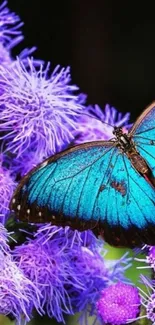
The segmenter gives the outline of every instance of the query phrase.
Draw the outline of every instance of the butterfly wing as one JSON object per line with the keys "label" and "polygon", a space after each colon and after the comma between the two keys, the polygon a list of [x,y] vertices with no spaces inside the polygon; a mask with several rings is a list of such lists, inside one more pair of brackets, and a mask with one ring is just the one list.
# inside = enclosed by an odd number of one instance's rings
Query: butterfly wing
{"label": "butterfly wing", "polygon": [[19,185],[12,200],[11,208],[15,210],[19,218],[34,222],[51,222],[62,226],[69,225],[73,228],[82,230],[90,228],[100,229],[106,241],[115,246],[135,246],[142,242],[147,243],[147,238],[155,237],[150,226],[154,222],[153,218],[155,199],[154,191],[139,174],[135,171],[127,157],[118,150],[117,143],[111,142],[97,141],[72,148],[65,151],[52,157],[36,168],[26,176]]}
{"label": "butterfly wing", "polygon": [[155,102],[153,102],[140,116],[137,120],[135,124],[133,126],[129,134],[133,139],[137,150],[140,154],[146,161],[151,169],[154,177],[155,177]]}
{"label": "butterfly wing", "polygon": [[108,167],[108,164],[115,148],[112,146],[115,146],[113,142],[107,142],[103,145],[99,144],[103,142],[94,142],[93,144],[89,143],[71,148],[48,159],[34,169],[27,175],[23,179],[19,185],[12,200],[11,208],[15,210],[19,218],[24,220],[35,222],[45,222],[53,220],[53,222],[63,225],[71,222],[75,225],[81,221],[84,229],[84,222],[88,220],[88,225],[85,227],[89,228],[89,222],[91,218],[91,211],[95,198],[96,193],[102,182],[102,178],[104,173]]}

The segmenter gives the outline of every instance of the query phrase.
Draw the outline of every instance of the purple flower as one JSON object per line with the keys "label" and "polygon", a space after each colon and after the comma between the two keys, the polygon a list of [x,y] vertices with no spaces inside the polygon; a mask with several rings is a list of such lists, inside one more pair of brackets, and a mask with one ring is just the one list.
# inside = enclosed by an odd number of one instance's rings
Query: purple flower
{"label": "purple flower", "polygon": [[140,310],[140,299],[138,291],[138,289],[128,284],[125,284],[121,282],[112,285],[102,291],[101,296],[96,306],[99,314],[102,319],[103,323],[108,323],[113,325],[117,325],[124,324],[127,322],[135,320]]}
{"label": "purple flower", "polygon": [[9,210],[9,204],[14,191],[16,186],[16,183],[12,177],[10,171],[4,167],[3,166],[2,164],[3,158],[1,154],[0,171],[0,219],[3,224],[5,221],[5,217],[7,213]]}
{"label": "purple flower", "polygon": [[[63,321],[61,311],[62,305],[55,302],[55,297],[51,296],[52,301],[57,310],[53,309],[50,304],[49,291],[53,284],[52,267],[51,268],[51,273],[49,277],[42,274],[42,280],[38,277],[37,282],[32,275],[33,273],[41,275],[39,269],[41,266],[44,270],[46,269],[45,262],[41,262],[40,256],[42,255],[36,250],[46,250],[49,260],[54,259],[55,270],[54,275],[57,269],[57,283],[55,277],[55,282],[54,286],[56,291],[61,292],[63,289],[67,293],[70,303],[65,299],[67,306],[71,305],[71,310],[68,311],[69,313],[83,311],[91,305],[91,313],[95,308],[95,304],[99,297],[101,290],[116,280],[125,279],[124,272],[130,265],[131,259],[125,256],[119,261],[112,262],[104,260],[104,259],[100,253],[101,248],[103,252],[103,241],[98,240],[91,231],[80,232],[71,230],[70,227],[61,228],[47,224],[39,229],[34,242],[34,252],[31,253],[31,245],[26,245],[19,247],[15,250],[15,257],[19,262],[19,266],[23,269],[25,274],[35,283],[43,283],[47,285],[43,287],[44,292],[39,288],[45,298],[44,304],[47,298],[48,306],[44,305],[50,317],[53,316]],[[27,266],[23,259],[26,259],[31,267],[31,275],[27,275]],[[35,265],[35,272],[32,271],[32,265]],[[36,263],[33,263],[34,257],[35,255]],[[61,315],[61,318],[57,316],[55,315]],[[49,261],[47,265],[51,265]],[[59,294],[55,294],[56,298]],[[62,296],[67,299],[67,296]],[[56,288],[56,282],[58,285]],[[16,257],[16,252],[18,256]]]}
{"label": "purple flower", "polygon": [[[41,293],[42,293],[41,306],[50,317],[54,317],[59,321],[64,321],[64,314],[72,314],[76,311],[82,310],[89,303],[93,302],[94,298],[98,295],[99,289],[105,287],[108,280],[108,272],[105,268],[103,258],[97,252],[97,248],[95,248],[97,240],[91,233],[86,233],[81,236],[75,236],[74,232],[67,227],[67,230],[53,226],[53,235],[49,240],[45,228],[38,235],[34,241],[31,241],[21,246],[16,247],[13,253],[14,259],[27,278],[29,278],[38,288]],[[93,250],[94,248],[94,253],[88,248],[83,245],[90,245]]]}
{"label": "purple flower", "polygon": [[[26,277],[30,279],[38,288],[42,295],[41,302],[41,307],[50,317],[54,317],[59,321],[64,321],[64,314],[72,314],[78,311],[83,311],[89,305],[91,305],[93,309],[102,289],[106,287],[109,283],[115,279],[115,273],[118,275],[117,271],[112,273],[109,266],[107,267],[103,258],[100,254],[101,244],[91,232],[92,231],[86,231],[82,233],[72,230],[68,227],[64,228],[46,225],[40,229],[34,240],[29,241],[21,246],[16,247],[13,252],[14,259],[19,267],[24,273]],[[115,271],[118,267],[114,267]]]}
{"label": "purple flower", "polygon": [[[0,7],[0,64],[5,65],[6,65],[6,67],[12,66],[16,64],[16,61],[11,57],[11,53],[10,53],[13,47],[14,47],[21,42],[24,38],[20,29],[23,25],[23,24],[20,20],[19,16],[18,16],[14,13],[10,12],[10,11],[7,7],[7,1],[4,1]],[[20,60],[26,65],[27,65],[27,59],[36,49],[36,47],[33,47],[29,49],[28,48],[24,49],[19,55]],[[44,61],[38,60],[34,60],[34,65],[37,66]]]}
{"label": "purple flower", "polygon": [[149,263],[150,267],[153,268],[154,272],[155,270],[155,246],[151,246],[150,248],[149,246],[149,250],[146,256],[146,263]]}
{"label": "purple flower", "polygon": [[5,65],[7,66],[11,64],[12,63],[12,59],[11,58],[10,53],[6,48],[6,46],[5,48],[1,42],[0,44],[0,63],[1,65]]}
{"label": "purple flower", "polygon": [[80,124],[80,133],[79,130],[75,133],[76,137],[75,143],[82,143],[88,141],[103,140],[109,140],[107,139],[113,138],[113,126],[124,126],[124,129],[127,130],[131,127],[131,124],[128,124],[129,119],[131,114],[127,113],[123,116],[122,113],[118,113],[116,109],[114,107],[110,107],[107,103],[103,112],[98,105],[93,106],[88,106],[86,111],[81,115]]}
{"label": "purple flower", "polygon": [[6,255],[10,253],[10,249],[8,243],[9,235],[7,231],[3,225],[4,224],[0,223],[0,254],[2,251],[4,255]]}
{"label": "purple flower", "polygon": [[23,152],[22,159],[14,157],[13,156],[10,160],[9,158],[9,164],[14,176],[16,177],[17,174],[21,176],[19,177],[22,177],[27,174],[30,170],[36,166],[44,160],[44,154],[43,152],[37,153],[34,151],[28,151],[24,153]]}
{"label": "purple flower", "polygon": [[147,313],[147,318],[153,322],[155,322],[155,291],[151,296],[150,294],[149,300],[147,304],[147,309],[146,307]]}
{"label": "purple flower", "polygon": [[[137,269],[150,269],[152,268],[154,272],[155,270],[155,246],[144,245],[142,249],[136,249],[135,252],[136,255],[140,253],[145,253],[145,256],[142,258],[138,258],[136,257],[134,258],[136,262],[137,261],[143,263],[141,267],[141,265],[138,265]],[[145,262],[146,264],[146,265],[144,264]]]}
{"label": "purple flower", "polygon": [[11,48],[18,44],[23,38],[20,28],[23,24],[20,20],[19,16],[12,12],[6,7],[7,3],[7,1],[4,1],[0,6],[0,42],[6,47],[10,49]]}
{"label": "purple flower", "polygon": [[16,320],[19,325],[23,322],[22,324],[26,324],[30,319],[32,315],[33,308],[37,309],[38,312],[41,313],[40,304],[40,293],[36,286],[28,279],[24,275],[17,266],[15,262],[11,260],[11,256],[7,256],[0,252],[0,310],[0,314],[6,315],[11,314]]}
{"label": "purple flower", "polygon": [[154,285],[152,285],[154,281],[150,281],[152,280],[146,278],[145,276],[141,275],[141,279],[142,283],[146,286],[147,289],[147,293],[145,292],[140,288],[139,289],[141,293],[141,302],[142,306],[144,306],[146,313],[146,314],[139,317],[139,319],[144,318],[146,318],[152,321],[154,325],[155,319],[155,290]]}
{"label": "purple flower", "polygon": [[4,67],[0,66],[0,90],[1,94],[0,99],[0,110],[1,130],[6,133],[0,139],[4,139],[7,150],[15,153],[20,160],[23,158],[23,154],[29,150],[33,151],[35,147],[36,154],[46,157],[61,149],[73,140],[73,130],[78,128],[78,124],[75,117],[83,111],[83,106],[78,101],[78,96],[72,93],[79,88],[69,84],[70,78],[69,68],[59,68],[58,65],[49,78],[47,77],[49,68],[49,63],[44,70],[41,64],[39,70],[35,69],[33,62],[33,60],[29,60],[29,72],[25,67],[22,62],[18,60],[14,69],[10,70]]}
{"label": "purple flower", "polygon": [[64,282],[65,283],[69,277],[69,267],[68,262],[60,253],[56,245],[50,245],[50,243],[43,245],[39,244],[36,240],[28,243],[24,245],[16,247],[13,253],[15,261],[16,261],[20,269],[24,272],[25,276],[31,280],[38,288],[42,295],[41,304],[42,309],[44,309],[50,317],[55,317],[59,321],[64,321],[63,313],[69,314],[73,314],[69,297],[67,291],[64,286]]}
{"label": "purple flower", "polygon": [[[17,61],[12,58],[11,53],[11,47],[5,47],[1,42],[0,44],[0,64],[2,65],[7,67],[5,68],[10,68],[10,69],[16,66]],[[25,66],[28,66],[28,61],[29,55],[31,55],[36,49],[36,47],[31,47],[33,48],[25,48],[19,55],[19,59],[23,62]],[[39,66],[39,65],[44,61],[35,59],[34,62],[35,67]]]}

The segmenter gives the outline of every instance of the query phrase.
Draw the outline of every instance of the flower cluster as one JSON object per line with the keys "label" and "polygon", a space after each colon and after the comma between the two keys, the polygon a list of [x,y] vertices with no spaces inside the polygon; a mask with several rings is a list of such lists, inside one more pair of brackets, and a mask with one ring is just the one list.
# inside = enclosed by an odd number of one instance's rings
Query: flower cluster
{"label": "flower cluster", "polygon": [[[154,309],[155,303],[154,282],[142,276],[141,280],[147,289],[147,293],[133,285],[126,275],[126,270],[130,269],[132,260],[127,251],[117,260],[107,258],[107,249],[102,239],[97,239],[90,230],[80,232],[69,227],[58,227],[50,224],[38,225],[21,223],[9,209],[9,202],[18,183],[26,173],[46,158],[74,144],[101,139],[105,140],[113,137],[113,126],[123,126],[126,133],[129,128],[129,113],[123,115],[114,108],[107,105],[103,111],[98,105],[92,106],[86,106],[86,96],[78,92],[79,88],[71,82],[70,68],[57,66],[52,72],[50,64],[28,57],[34,52],[35,48],[23,50],[15,61],[11,55],[11,49],[23,39],[21,28],[22,24],[19,17],[7,8],[7,1],[4,1],[0,7],[0,143],[1,147],[0,164],[0,284],[0,313],[16,320],[17,325],[26,325],[36,312],[41,316],[45,314],[64,324],[66,315],[74,315],[80,312],[82,321],[84,315],[93,315],[101,324],[122,325],[145,317],[155,323]],[[146,247],[146,257],[144,262],[154,271],[155,261],[154,247]],[[141,315],[141,308],[145,308],[145,315]],[[88,324],[86,318],[84,325]]]}
{"label": "flower cluster", "polygon": [[19,43],[23,38],[20,28],[23,24],[20,20],[19,16],[12,12],[7,8],[7,1],[4,1],[0,6],[0,41],[3,46],[11,48]]}
{"label": "flower cluster", "polygon": [[[99,297],[99,288],[103,290],[109,283],[122,278],[127,262],[130,267],[130,258],[125,256],[123,260],[119,262],[115,262],[114,268],[114,272],[111,272],[110,267],[99,253],[100,243],[92,233],[91,231],[86,231],[80,234],[78,231],[74,231],[67,227],[67,229],[49,225],[40,228],[35,239],[15,248],[13,252],[14,259],[27,278],[37,285],[42,295],[41,302],[41,307],[50,317],[54,317],[59,321],[64,321],[64,314],[73,314],[84,310],[90,304],[95,308],[95,303]],[[121,267],[121,273],[117,273]]]}
{"label": "flower cluster", "polygon": [[16,162],[22,169],[21,160],[24,162],[25,155],[32,158],[37,164],[50,155],[60,150],[67,145],[74,139],[72,131],[78,128],[77,116],[84,110],[83,105],[78,100],[78,96],[73,93],[78,89],[75,85],[70,85],[70,69],[56,67],[52,73],[48,77],[49,69],[49,63],[44,69],[42,63],[38,69],[35,69],[32,58],[28,60],[29,66],[27,70],[25,66],[18,58],[15,66],[10,70],[3,66],[0,66],[0,90],[1,94],[0,101],[0,110],[1,130],[3,134],[1,138],[4,142],[6,150],[16,155]]}
{"label": "flower cluster", "polygon": [[122,283],[123,282],[117,282],[117,283],[110,286],[101,292],[101,296],[97,303],[97,308],[100,315],[102,319],[105,323],[109,323],[115,325],[123,324],[127,322],[128,321],[134,321],[139,313],[140,303],[140,299],[138,291],[138,289],[130,285]]}
{"label": "flower cluster", "polygon": [[31,315],[34,307],[38,312],[41,312],[40,303],[40,298],[41,294],[37,287],[29,279],[25,277],[23,273],[13,260],[12,261],[11,256],[7,256],[0,252],[0,284],[1,282],[0,291],[0,314],[4,314],[6,315],[10,314],[17,320],[20,325],[22,319],[25,319],[25,323],[30,320]]}
{"label": "flower cluster", "polygon": [[123,126],[125,132],[126,131],[132,126],[129,122],[130,115],[131,114],[127,113],[123,116],[123,114],[118,112],[114,107],[109,107],[111,106],[107,104],[105,107],[104,111],[97,105],[93,106],[89,106],[87,107],[85,112],[82,116],[80,122],[80,130],[77,130],[76,134],[75,135],[75,143],[80,144],[80,143],[98,140],[109,140],[109,139],[113,138],[113,127],[116,126]]}
{"label": "flower cluster", "polygon": [[8,169],[4,166],[3,165],[4,158],[0,159],[2,160],[0,164],[0,222],[3,222],[3,224],[5,219],[6,221],[7,214],[9,210],[9,204],[14,191],[17,184],[11,174],[9,169]]}
{"label": "flower cluster", "polygon": [[[7,1],[5,0],[0,6],[0,64],[9,68],[10,67],[17,63],[16,62],[12,57],[11,52],[12,48],[13,48],[21,42],[24,38],[22,34],[21,27],[23,26],[23,22],[21,22],[20,17],[14,13],[9,10],[7,6]],[[26,64],[27,64],[27,59],[36,49],[35,45],[34,47],[24,49],[19,55],[20,60]],[[40,62],[43,62],[40,60],[34,60],[34,63],[36,67]]]}

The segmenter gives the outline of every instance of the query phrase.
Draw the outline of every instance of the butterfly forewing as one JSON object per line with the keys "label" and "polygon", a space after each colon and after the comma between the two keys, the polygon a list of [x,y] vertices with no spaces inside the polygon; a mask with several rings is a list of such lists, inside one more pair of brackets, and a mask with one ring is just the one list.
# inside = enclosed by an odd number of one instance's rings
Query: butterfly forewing
{"label": "butterfly forewing", "polygon": [[134,142],[135,146],[137,150],[140,154],[146,161],[152,172],[155,178],[155,102],[154,102],[142,113],[133,126],[131,130],[130,134]]}
{"label": "butterfly forewing", "polygon": [[145,176],[137,168],[132,155],[137,159],[141,156],[146,162],[150,170],[151,175],[155,176],[155,103],[153,103],[139,117],[126,138],[123,134],[114,141],[97,141],[84,144],[71,148],[48,159],[38,166],[25,176],[17,188],[12,200],[10,208],[15,211],[18,218],[26,221],[35,222],[50,222],[62,226],[69,225],[73,228],[83,230],[88,228],[97,230],[102,233],[106,241],[115,246],[127,246],[131,247],[144,243],[155,246],[155,188],[147,180]]}
{"label": "butterfly forewing", "polygon": [[[96,222],[91,220],[91,207],[93,204],[95,194],[100,184],[104,171],[105,167],[108,168],[107,163],[107,157],[112,156],[112,153],[115,148],[115,143],[111,142],[102,142],[101,141],[81,145],[67,150],[60,154],[55,155],[29,173],[22,181],[18,187],[12,200],[11,208],[15,210],[19,219],[26,220],[33,222],[42,222],[51,221],[51,215],[57,224],[64,222],[66,223],[71,220],[75,224],[75,219],[79,224],[87,221]],[[89,228],[90,224],[89,223],[85,226]]]}

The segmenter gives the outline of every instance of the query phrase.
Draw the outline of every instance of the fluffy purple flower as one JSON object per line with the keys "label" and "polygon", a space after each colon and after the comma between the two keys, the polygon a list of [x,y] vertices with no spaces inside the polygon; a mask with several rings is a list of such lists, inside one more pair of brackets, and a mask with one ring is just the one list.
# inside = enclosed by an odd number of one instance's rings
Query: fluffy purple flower
{"label": "fluffy purple flower", "polygon": [[5,48],[1,42],[0,45],[0,63],[1,65],[5,65],[7,66],[12,64],[12,60],[10,54],[10,53],[6,48],[6,46]]}
{"label": "fluffy purple flower", "polygon": [[22,159],[14,157],[10,158],[8,163],[9,163],[10,168],[12,171],[14,177],[18,176],[22,177],[27,174],[30,170],[36,166],[44,160],[44,154],[43,152],[37,153],[34,151],[29,151],[29,150],[22,155]]}
{"label": "fluffy purple flower", "polygon": [[28,279],[24,275],[20,269],[19,269],[14,261],[12,261],[11,257],[0,252],[0,310],[0,314],[6,315],[11,314],[16,320],[18,325],[20,325],[22,320],[22,324],[26,324],[32,316],[33,307],[40,313],[41,312],[40,305],[40,293],[37,287]]}
{"label": "fluffy purple flower", "polygon": [[75,118],[79,113],[83,111],[83,106],[78,101],[78,96],[72,93],[79,88],[70,84],[70,77],[69,68],[60,68],[57,66],[49,78],[48,77],[49,63],[44,70],[42,64],[38,70],[34,67],[33,60],[29,60],[29,67],[27,70],[22,62],[18,60],[14,69],[9,70],[5,67],[0,66],[0,90],[1,94],[0,99],[0,110],[1,130],[6,133],[0,138],[5,140],[6,149],[17,155],[17,158],[22,159],[24,153],[29,150],[35,150],[36,155],[43,153],[45,157],[50,155],[61,149],[73,140],[73,130],[78,128],[78,123]]}
{"label": "fluffy purple flower", "polygon": [[[7,67],[13,67],[13,65],[16,65],[16,60],[13,60],[11,53],[12,48],[14,47],[24,39],[22,32],[19,28],[23,26],[23,24],[20,20],[19,16],[14,13],[10,12],[10,11],[7,7],[7,1],[4,1],[0,6],[0,63],[1,65],[5,65]],[[27,48],[22,51],[19,55],[19,59],[26,65],[27,65],[27,58],[36,50],[36,46],[31,48]],[[44,61],[40,60],[34,60],[34,65],[37,66]]]}
{"label": "fluffy purple flower", "polygon": [[153,322],[154,324],[155,320],[155,291],[151,296],[150,294],[149,301],[147,304],[147,309],[146,307],[147,313],[147,318]]}
{"label": "fluffy purple flower", "polygon": [[153,323],[154,325],[155,319],[155,294],[154,281],[150,281],[152,280],[146,278],[145,276],[141,275],[141,280],[144,285],[145,285],[147,289],[147,293],[145,292],[140,288],[139,289],[140,293],[141,291],[141,302],[142,306],[144,306],[146,313],[146,314],[139,317],[139,319],[146,318],[149,320],[151,320]]}
{"label": "fluffy purple flower", "polygon": [[139,258],[135,257],[134,260],[142,263],[142,265],[138,265],[137,269],[150,269],[152,268],[154,272],[155,270],[155,246],[144,245],[142,249],[143,250],[137,249],[135,251],[136,256],[137,254],[142,253],[143,253],[144,251],[145,255],[143,258]]}
{"label": "fluffy purple flower", "polygon": [[41,307],[50,317],[54,317],[59,321],[64,321],[64,314],[73,314],[78,311],[84,311],[90,304],[93,309],[102,289],[118,277],[117,269],[116,265],[112,274],[109,265],[106,268],[106,263],[100,253],[101,244],[89,230],[82,233],[71,230],[69,227],[63,228],[47,225],[42,227],[36,236],[36,239],[29,241],[21,246],[16,247],[13,252],[14,259],[19,267],[24,273],[26,277],[30,279],[38,288],[42,295],[41,303]]}
{"label": "fluffy purple flower", "polygon": [[102,319],[104,323],[106,323],[114,325],[119,325],[127,323],[127,322],[135,320],[135,319],[139,313],[140,309],[140,299],[139,295],[138,290],[137,288],[130,285],[119,282],[117,283],[112,285],[102,291],[101,296],[96,306],[99,314]]}
{"label": "fluffy purple flower", "polygon": [[12,12],[6,7],[7,5],[7,1],[4,1],[0,6],[0,42],[6,47],[10,49],[11,48],[18,44],[23,38],[20,28],[23,24],[20,20],[19,16]]}
{"label": "fluffy purple flower", "polygon": [[12,60],[10,52],[11,49],[20,42],[23,38],[21,31],[18,29],[24,24],[20,22],[20,18],[14,13],[10,12],[8,8],[6,6],[8,1],[4,1],[0,6],[0,64],[8,66],[12,64]]}
{"label": "fluffy purple flower", "polygon": [[[73,314],[69,297],[67,291],[64,286],[64,284],[67,280],[67,278],[69,282],[69,275],[70,271],[67,259],[63,258],[62,254],[60,254],[56,245],[50,245],[50,243],[43,245],[40,244],[36,241],[32,241],[24,245],[16,247],[13,253],[15,259],[20,269],[24,272],[25,276],[31,280],[38,288],[42,294],[41,306],[46,312],[50,317],[55,317],[59,321],[63,321],[64,323],[63,313],[69,314]],[[75,286],[76,284],[76,278],[75,280]]]}
{"label": "fluffy purple flower", "polygon": [[39,233],[35,240],[27,243],[21,246],[16,247],[13,253],[14,258],[20,269],[24,272],[25,276],[31,280],[38,288],[42,294],[41,306],[50,317],[54,317],[59,321],[64,321],[64,314],[73,314],[75,311],[83,309],[97,294],[98,288],[104,288],[107,282],[107,274],[102,257],[97,252],[93,253],[90,249],[83,246],[85,244],[95,247],[96,243],[96,238],[90,234],[79,239],[69,227],[67,229],[63,229],[53,226],[53,235],[48,241],[45,229],[42,233]]}
{"label": "fluffy purple flower", "polygon": [[[91,313],[95,308],[95,304],[99,297],[101,290],[110,284],[117,280],[125,279],[124,272],[131,264],[131,258],[124,256],[118,261],[109,261],[105,260],[100,253],[103,248],[103,241],[98,240],[91,231],[80,232],[71,230],[70,227],[61,228],[47,224],[39,229],[36,238],[39,243],[43,246],[48,244],[51,247],[49,251],[56,253],[57,249],[62,255],[62,264],[67,267],[68,275],[66,278],[66,282],[64,282],[64,286],[70,298],[71,305],[74,312],[84,311],[91,305]],[[63,270],[64,266],[59,268]],[[65,264],[67,260],[68,264]]]}
{"label": "fluffy purple flower", "polygon": [[9,235],[7,231],[3,225],[4,224],[0,223],[0,254],[2,251],[4,255],[8,254],[10,253],[10,249],[8,243]]}
{"label": "fluffy purple flower", "polygon": [[10,171],[4,167],[3,168],[2,161],[2,157],[1,155],[0,172],[0,219],[3,224],[5,221],[5,216],[9,210],[9,204],[14,191],[16,186],[16,183],[12,177]]}
{"label": "fluffy purple flower", "polygon": [[[11,69],[11,68],[16,66],[17,61],[12,58],[11,54],[11,50],[13,46],[18,45],[13,43],[9,44],[11,45],[5,46],[0,42],[0,65],[6,66],[6,67]],[[25,48],[24,51],[23,49],[19,55],[19,59],[23,62],[25,66],[28,66],[28,59],[30,55],[32,55],[36,49],[36,47],[31,47],[33,48]],[[36,59],[33,61],[36,68],[38,66],[44,61],[41,60]]]}
{"label": "fluffy purple flower", "polygon": [[149,246],[149,250],[146,256],[146,262],[149,263],[150,267],[153,268],[154,272],[155,270],[155,246],[151,246],[150,248]]}
{"label": "fluffy purple flower", "polygon": [[86,111],[81,115],[80,126],[80,133],[79,130],[75,132],[76,138],[75,143],[81,143],[90,141],[101,140],[107,140],[111,138],[113,138],[113,126],[123,126],[125,130],[128,130],[131,126],[132,125],[128,123],[129,121],[130,115],[131,114],[127,113],[123,116],[123,114],[118,112],[114,107],[110,107],[107,103],[103,112],[98,105],[92,106],[87,107]]}

